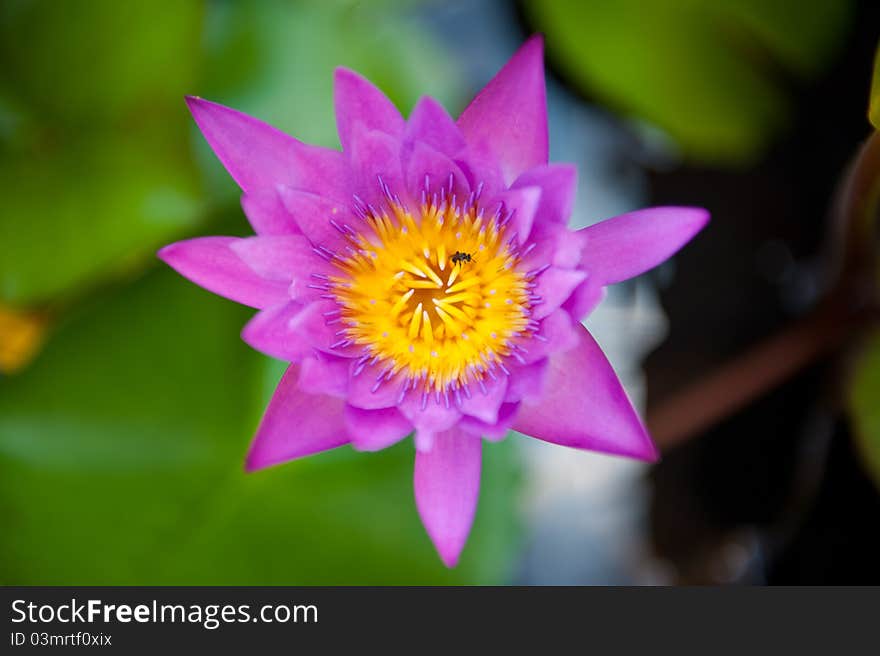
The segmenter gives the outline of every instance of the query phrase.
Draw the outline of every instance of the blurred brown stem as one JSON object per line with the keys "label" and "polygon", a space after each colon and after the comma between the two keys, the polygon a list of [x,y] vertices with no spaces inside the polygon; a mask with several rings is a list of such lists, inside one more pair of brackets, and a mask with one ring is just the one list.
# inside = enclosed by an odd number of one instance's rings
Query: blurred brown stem
{"label": "blurred brown stem", "polygon": [[830,353],[846,341],[853,329],[854,322],[841,313],[840,308],[829,305],[820,308],[780,333],[756,345],[745,353],[689,386],[648,412],[648,424],[652,435],[661,448],[669,448],[699,434],[776,387],[823,355]]}
{"label": "blurred brown stem", "polygon": [[865,326],[877,317],[876,219],[880,202],[880,132],[874,132],[862,147],[847,174],[831,215],[832,225],[830,269],[837,277],[836,283],[815,310],[778,334],[765,340],[648,411],[648,425],[660,448],[669,448],[696,436],[776,387],[821,357],[828,355],[861,333]]}

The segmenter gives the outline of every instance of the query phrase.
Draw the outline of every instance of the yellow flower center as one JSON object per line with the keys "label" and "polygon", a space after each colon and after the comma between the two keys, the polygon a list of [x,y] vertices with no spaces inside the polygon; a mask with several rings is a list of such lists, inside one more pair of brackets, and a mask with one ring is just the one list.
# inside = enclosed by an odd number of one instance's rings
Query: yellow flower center
{"label": "yellow flower center", "polygon": [[325,285],[340,306],[333,319],[342,326],[336,346],[360,346],[363,350],[358,369],[374,363],[382,367],[374,389],[402,371],[405,381],[400,398],[411,388],[425,396],[435,392],[438,402],[442,394],[463,392],[467,395],[470,382],[485,390],[486,376],[494,378],[496,369],[508,373],[503,361],[510,355],[521,359],[519,342],[538,326],[530,317],[532,279],[538,272],[522,272],[518,266],[523,253],[505,229],[510,216],[501,207],[488,217],[472,194],[464,204],[456,204],[455,197],[423,195],[419,216],[415,216],[390,192],[386,210],[365,207],[360,213],[370,230],[359,233],[347,226],[337,226],[346,238],[347,247],[330,260],[340,269],[340,275],[326,278]]}

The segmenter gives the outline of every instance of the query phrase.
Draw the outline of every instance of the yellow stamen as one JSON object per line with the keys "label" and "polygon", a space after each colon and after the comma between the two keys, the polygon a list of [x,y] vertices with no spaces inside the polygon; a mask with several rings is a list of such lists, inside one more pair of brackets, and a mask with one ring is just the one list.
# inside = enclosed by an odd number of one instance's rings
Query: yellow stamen
{"label": "yellow stamen", "polygon": [[412,315],[412,316],[409,328],[408,335],[410,338],[414,338],[419,333],[420,323],[422,316],[422,303],[419,303]]}
{"label": "yellow stamen", "polygon": [[[488,375],[487,369],[511,354],[513,341],[529,336],[529,295],[526,273],[518,269],[518,253],[505,241],[505,227],[498,224],[497,216],[482,217],[475,206],[465,211],[447,202],[438,207],[429,200],[415,216],[407,209],[390,203],[388,213],[367,217],[368,233],[347,238],[355,252],[333,261],[342,274],[330,279],[330,289],[340,307],[345,339],[364,348],[383,370],[408,377],[417,393],[452,391],[469,382],[476,382]],[[358,250],[371,252],[366,258]]]}

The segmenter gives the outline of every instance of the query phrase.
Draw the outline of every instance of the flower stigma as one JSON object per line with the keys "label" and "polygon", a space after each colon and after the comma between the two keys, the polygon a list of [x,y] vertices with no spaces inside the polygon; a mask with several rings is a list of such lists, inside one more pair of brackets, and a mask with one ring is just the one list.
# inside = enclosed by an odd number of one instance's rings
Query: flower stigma
{"label": "flower stigma", "polygon": [[352,371],[357,376],[368,366],[376,365],[379,370],[372,391],[400,376],[400,403],[409,391],[420,394],[423,409],[431,397],[449,407],[452,399],[460,406],[462,394],[469,399],[471,383],[487,394],[487,380],[509,372],[504,361],[510,356],[522,362],[525,350],[519,343],[536,332],[539,323],[531,317],[531,308],[541,300],[534,294],[535,278],[544,270],[522,271],[521,261],[530,249],[523,249],[508,227],[513,214],[500,203],[488,214],[480,203],[480,190],[472,192],[461,202],[455,196],[451,175],[449,184],[431,193],[427,176],[418,211],[414,213],[379,179],[385,202],[380,210],[355,197],[354,212],[367,228],[361,230],[330,220],[344,238],[345,245],[336,252],[319,245],[314,250],[340,270],[338,275],[312,274],[325,298],[334,300],[339,308],[327,314],[327,322],[341,325],[333,349],[361,349]]}

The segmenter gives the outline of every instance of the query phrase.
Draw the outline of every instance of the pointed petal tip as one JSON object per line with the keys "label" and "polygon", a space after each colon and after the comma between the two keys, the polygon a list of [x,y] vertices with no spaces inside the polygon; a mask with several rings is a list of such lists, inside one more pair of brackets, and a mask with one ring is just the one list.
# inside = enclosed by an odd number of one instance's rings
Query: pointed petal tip
{"label": "pointed petal tip", "polygon": [[222,236],[210,236],[194,238],[176,242],[164,247],[157,252],[158,257],[182,276],[213,293],[254,308],[262,309],[278,303],[287,297],[287,285],[261,277],[246,265],[230,247],[241,238]]}
{"label": "pointed petal tip", "polygon": [[187,276],[182,270],[182,266],[191,255],[193,250],[198,247],[198,239],[185,239],[168,244],[159,249],[156,253],[157,258],[182,275]]}
{"label": "pointed petal tip", "polygon": [[281,463],[267,460],[260,453],[256,443],[252,442],[248,449],[243,466],[244,472],[248,474],[253,473]]}
{"label": "pointed petal tip", "polygon": [[196,95],[184,95],[184,101],[198,124],[198,115],[206,111],[213,109],[229,109],[224,106]]}
{"label": "pointed petal tip", "polygon": [[507,63],[509,66],[512,62],[517,61],[528,67],[535,67],[540,69],[543,77],[544,61],[544,36],[540,33],[536,33],[531,36],[520,46]]}
{"label": "pointed petal tip", "polygon": [[631,458],[651,464],[655,464],[660,461],[661,455],[659,450],[645,430],[645,442],[642,448],[639,449],[630,454],[620,454]]}
{"label": "pointed petal tip", "polygon": [[543,57],[543,37],[536,35],[526,41],[474,98],[459,117],[458,124],[471,146],[497,163],[504,182],[508,187],[523,171],[548,162],[548,140],[546,94]]}
{"label": "pointed petal tip", "polygon": [[182,242],[174,242],[159,249],[156,253],[156,257],[168,266],[179,273],[181,273],[179,261],[185,257],[185,247],[181,246]]}
{"label": "pointed petal tip", "polygon": [[248,447],[244,463],[244,469],[245,473],[251,473],[265,469],[283,463],[286,459],[279,457],[272,457],[270,450],[266,448],[262,440],[258,439],[262,425]]}
{"label": "pointed petal tip", "polygon": [[444,537],[431,535],[429,531],[429,536],[434,546],[435,550],[444,566],[449,569],[454,569],[459,564],[460,558],[466,544],[466,536],[464,540],[444,540]]}
{"label": "pointed petal tip", "polygon": [[[236,115],[241,113],[238,111],[216,102],[194,95],[185,95],[184,100],[191,115],[196,124],[203,133],[207,130],[211,130],[213,121],[222,120],[223,115]],[[213,149],[213,144],[208,134],[205,135]]]}
{"label": "pointed petal tip", "polygon": [[156,257],[164,262],[170,266],[169,259],[174,257],[174,252],[173,248],[174,244],[169,244],[159,249],[156,253]]}
{"label": "pointed petal tip", "polygon": [[650,434],[644,420],[631,404],[635,421],[637,425],[636,431],[640,434],[641,440],[627,448],[622,449],[616,454],[612,453],[611,455],[617,455],[650,464],[658,462],[660,458],[660,453]]}
{"label": "pointed petal tip", "polygon": [[435,435],[431,451],[427,453],[417,451],[414,470],[414,482],[416,507],[423,524],[440,558],[448,568],[455,567],[469,535],[475,516],[480,484],[482,440],[454,428]]}
{"label": "pointed petal tip", "polygon": [[404,121],[402,116],[395,106],[379,88],[365,77],[350,69],[340,67],[334,70],[334,83],[333,100],[338,132],[343,152],[350,151],[352,144],[353,133],[357,124],[362,123],[370,130],[377,130],[396,136],[403,132]]}
{"label": "pointed petal tip", "polygon": [[315,395],[302,391],[298,385],[300,366],[290,365],[278,385],[260,422],[246,458],[246,469],[250,471],[290,461],[339,447],[349,442],[342,417],[345,401],[326,395]]}
{"label": "pointed petal tip", "polygon": [[241,340],[253,349],[261,353],[265,353],[265,347],[261,338],[263,330],[260,319],[262,319],[261,313],[257,313],[243,326],[239,334]]}
{"label": "pointed petal tip", "polygon": [[545,395],[533,403],[522,403],[513,425],[513,429],[541,440],[569,447],[651,462],[655,462],[659,454],[644,424],[628,397],[616,374],[602,351],[585,327],[578,323],[579,344],[570,350],[554,354],[550,359],[548,379],[545,384]]}
{"label": "pointed petal tip", "polygon": [[334,83],[344,82],[349,79],[364,80],[366,79],[364,77],[352,69],[342,66],[337,66],[333,71],[333,75]]}
{"label": "pointed petal tip", "polygon": [[162,247],[156,252],[156,256],[168,265],[174,268],[177,261],[182,258],[189,256],[192,246],[198,243],[199,238],[194,238],[190,239],[186,239],[173,242]]}
{"label": "pointed petal tip", "polygon": [[544,43],[545,41],[543,33],[535,33],[526,40],[520,48],[519,52],[527,53],[533,56],[537,56],[543,58],[544,48]]}
{"label": "pointed petal tip", "polygon": [[438,555],[445,566],[449,569],[454,569],[458,564],[463,546],[461,548],[442,550],[438,549]]}
{"label": "pointed petal tip", "polygon": [[[410,114],[410,119],[419,110],[449,116],[448,112],[441,102],[432,96],[427,94],[422,94],[417,99]],[[453,119],[449,118],[451,123],[454,123]]]}
{"label": "pointed petal tip", "polygon": [[663,213],[669,217],[667,220],[670,225],[678,224],[680,232],[681,248],[692,239],[707,226],[711,218],[711,214],[706,208],[695,206],[663,206],[656,208],[647,208],[643,211],[647,214],[653,209],[658,210],[658,214]]}
{"label": "pointed petal tip", "polygon": [[696,206],[663,206],[655,208],[647,208],[643,211],[647,213],[654,209],[664,212],[670,216],[670,221],[676,221],[680,225],[685,238],[685,243],[698,234],[710,221],[711,216],[709,211],[704,208]]}
{"label": "pointed petal tip", "polygon": [[711,218],[711,214],[706,208],[695,206],[671,206],[666,209],[678,212],[682,215],[682,220],[686,221],[694,227],[696,233],[708,224]]}
{"label": "pointed petal tip", "polygon": [[605,286],[635,277],[655,267],[674,255],[697,235],[710,221],[710,213],[705,208],[690,206],[657,206],[637,210],[604,220],[580,230],[583,242],[580,267],[592,271]]}
{"label": "pointed petal tip", "polygon": [[292,461],[292,459],[277,458],[275,459],[266,457],[264,454],[259,453],[259,449],[255,449],[253,444],[249,449],[243,465],[243,469],[246,474],[250,474],[270,468],[279,466]]}

